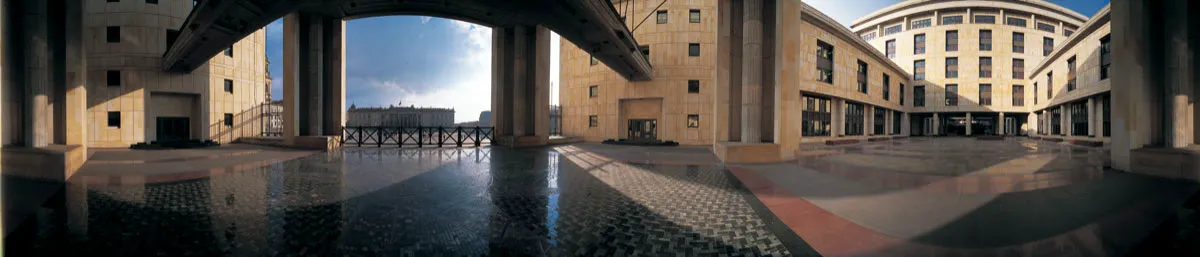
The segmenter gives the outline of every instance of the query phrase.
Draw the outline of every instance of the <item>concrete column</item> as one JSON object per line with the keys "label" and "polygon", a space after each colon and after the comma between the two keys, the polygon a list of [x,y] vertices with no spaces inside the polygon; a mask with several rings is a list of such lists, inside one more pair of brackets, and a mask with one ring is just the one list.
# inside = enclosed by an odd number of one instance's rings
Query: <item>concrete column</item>
{"label": "concrete column", "polygon": [[65,77],[62,89],[60,94],[64,101],[63,105],[62,120],[58,125],[61,129],[63,134],[61,138],[63,144],[82,147],[81,151],[86,153],[88,149],[87,116],[87,70],[86,51],[83,40],[83,3],[76,1],[65,1],[63,34],[65,56],[63,73]]}
{"label": "concrete column", "polygon": [[1006,135],[1005,119],[1005,115],[1003,112],[999,112],[1001,113],[998,113],[998,120],[996,124],[997,124],[998,128],[997,130],[997,134],[1002,136]]}
{"label": "concrete column", "polygon": [[965,131],[967,136],[973,135],[972,134],[972,122],[973,122],[972,118],[972,114],[969,112],[967,112],[966,115],[966,129]]}
{"label": "concrete column", "polygon": [[1068,107],[1068,104],[1063,104],[1059,106],[1061,115],[1060,116],[1060,131],[1063,136],[1067,136],[1071,135],[1071,119]]}
{"label": "concrete column", "polygon": [[1157,45],[1151,39],[1151,31],[1148,17],[1155,15],[1149,10],[1147,2],[1137,1],[1113,1],[1111,9],[1111,25],[1113,57],[1112,75],[1113,85],[1121,85],[1112,89],[1112,123],[1112,144],[1111,151],[1112,167],[1118,170],[1131,171],[1131,150],[1142,147],[1155,141],[1153,120],[1159,111],[1154,103],[1159,102],[1154,85],[1152,49]]}
{"label": "concrete column", "polygon": [[742,55],[742,99],[741,103],[742,109],[742,135],[741,139],[743,143],[760,143],[762,139],[761,123],[762,115],[762,68],[763,0],[743,0],[744,12],[742,22],[743,26]]}
{"label": "concrete column", "polygon": [[1103,115],[1103,109],[1106,102],[1097,100],[1096,103],[1095,112],[1092,117],[1096,120],[1096,125],[1093,132],[1097,137],[1104,137],[1103,131],[1104,127],[1103,125],[1105,121]]}
{"label": "concrete column", "polygon": [[1166,66],[1162,71],[1164,75],[1162,83],[1166,90],[1166,112],[1168,118],[1164,120],[1168,129],[1167,142],[1169,147],[1185,147],[1194,143],[1193,134],[1194,121],[1193,116],[1194,109],[1192,105],[1196,95],[1192,86],[1191,54],[1188,42],[1188,4],[1200,4],[1192,1],[1176,0],[1172,1],[1161,1],[1163,9],[1159,13],[1163,18],[1163,41],[1160,45],[1165,46],[1162,62]]}
{"label": "concrete column", "polygon": [[24,81],[25,87],[23,135],[25,146],[30,147],[45,147],[53,142],[53,97],[52,74],[50,64],[52,43],[48,7],[49,1],[33,0],[22,0],[24,5],[23,11],[18,18],[22,20],[24,46]]}
{"label": "concrete column", "polygon": [[893,120],[894,112],[893,110],[887,110],[885,114],[885,134],[888,135],[893,135],[895,132],[893,128],[894,128],[894,122],[899,122]]}
{"label": "concrete column", "polygon": [[844,101],[840,99],[831,99],[831,128],[832,132],[830,136],[837,137],[845,135],[844,123],[845,109],[844,105]]}
{"label": "concrete column", "polygon": [[[493,28],[492,118],[495,129],[493,133],[496,145],[519,146],[545,145],[549,137],[549,60],[550,36],[548,28],[537,26],[508,26]],[[622,126],[625,124],[602,124],[602,126]]]}
{"label": "concrete column", "polygon": [[937,113],[933,113],[933,131],[934,135],[940,135],[941,131],[940,130],[940,121],[939,114]]}
{"label": "concrete column", "polygon": [[1096,130],[1099,126],[1096,125],[1096,105],[1098,101],[1096,101],[1096,96],[1088,97],[1086,107],[1087,105],[1087,115],[1088,119],[1087,128],[1087,133],[1089,137],[1094,137],[1097,135]]}
{"label": "concrete column", "polygon": [[[345,51],[344,47],[345,35],[345,20],[313,13],[292,13],[284,17],[284,81],[283,85],[284,129],[285,144],[317,147],[329,149],[328,142],[342,135],[341,129],[345,124]],[[320,145],[306,145],[319,142],[310,140],[297,141],[298,138],[322,138]]]}

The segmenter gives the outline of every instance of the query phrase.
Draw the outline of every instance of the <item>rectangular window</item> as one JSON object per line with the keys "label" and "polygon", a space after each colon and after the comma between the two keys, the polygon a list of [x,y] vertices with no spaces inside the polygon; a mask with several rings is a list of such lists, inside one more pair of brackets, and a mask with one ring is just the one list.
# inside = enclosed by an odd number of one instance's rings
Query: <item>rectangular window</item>
{"label": "rectangular window", "polygon": [[119,0],[106,0],[106,2],[111,3],[119,2]]}
{"label": "rectangular window", "polygon": [[233,93],[234,89],[234,85],[232,80],[228,79],[224,79],[224,91],[229,93]]}
{"label": "rectangular window", "polygon": [[590,115],[589,118],[589,127],[598,127],[598,116],[596,115]]}
{"label": "rectangular window", "polygon": [[689,56],[700,56],[700,44],[696,43],[689,43],[688,48]]}
{"label": "rectangular window", "polygon": [[1048,71],[1047,76],[1047,98],[1048,100],[1053,98],[1053,73]]}
{"label": "rectangular window", "polygon": [[868,93],[869,65],[859,59],[857,63],[858,64],[857,83],[859,92],[866,94]]}
{"label": "rectangular window", "polygon": [[121,32],[119,26],[108,26],[106,29],[106,42],[111,43],[119,43],[121,39],[120,36]]}
{"label": "rectangular window", "polygon": [[918,34],[914,36],[914,54],[924,54],[926,51],[926,39],[925,34]]}
{"label": "rectangular window", "polygon": [[694,9],[689,11],[689,22],[692,23],[700,23],[701,21],[701,11],[699,10],[694,10]]}
{"label": "rectangular window", "polygon": [[962,24],[963,22],[963,17],[961,16],[946,16],[942,18],[942,25],[947,25]]}
{"label": "rectangular window", "polygon": [[1064,29],[1064,35],[1068,37],[1069,37],[1073,35],[1075,31],[1068,29]]}
{"label": "rectangular window", "polygon": [[178,37],[181,31],[172,29],[168,29],[166,35],[167,36],[166,40],[167,44],[167,48],[170,48]]}
{"label": "rectangular window", "polygon": [[902,119],[902,113],[898,111],[894,111],[893,113],[892,126],[893,124],[892,131],[893,129],[892,134],[901,134],[901,130],[902,126],[901,127]]}
{"label": "rectangular window", "polygon": [[817,54],[817,69],[818,73],[817,80],[827,83],[832,84],[834,79],[833,69],[834,47],[822,41],[818,40],[817,45],[818,45]]}
{"label": "rectangular window", "polygon": [[112,87],[120,87],[121,85],[121,72],[118,70],[107,70],[106,73],[107,86]]}
{"label": "rectangular window", "polygon": [[1026,20],[1020,18],[1008,17],[1006,20],[1006,24],[1008,25],[1022,27],[1026,27]]}
{"label": "rectangular window", "polygon": [[992,78],[992,61],[991,57],[979,57],[979,78]]}
{"label": "rectangular window", "polygon": [[234,49],[233,51],[233,46],[228,47],[230,48],[225,49],[224,54],[225,55],[228,57],[233,57]]}
{"label": "rectangular window", "polygon": [[980,30],[979,46],[979,50],[984,51],[992,51],[992,30]]}
{"label": "rectangular window", "polygon": [[688,128],[698,128],[700,123],[699,114],[688,114],[687,117],[687,124],[686,124]]}
{"label": "rectangular window", "polygon": [[1037,96],[1038,89],[1038,85],[1035,81],[1033,85],[1033,90],[1032,92],[1034,97],[1033,102],[1034,105],[1038,104],[1038,100],[1039,98]]}
{"label": "rectangular window", "polygon": [[1069,105],[1071,125],[1071,134],[1075,136],[1088,136],[1088,127],[1089,117],[1086,105],[1086,101],[1080,101]]}
{"label": "rectangular window", "polygon": [[954,57],[949,57],[951,58],[946,58],[945,65],[945,78],[958,78],[958,58]]}
{"label": "rectangular window", "polygon": [[[1101,42],[1101,46],[1099,50],[1100,54],[1100,67],[1099,71],[1101,80],[1109,78],[1110,74],[1111,58],[1110,35],[1106,35],[1100,39]],[[1107,122],[1107,119],[1104,121]]]}
{"label": "rectangular window", "polygon": [[917,60],[915,61],[914,62],[914,80],[921,80],[925,79],[925,71],[926,67],[925,62],[924,60]]}
{"label": "rectangular window", "polygon": [[865,41],[868,41],[873,39],[876,38],[876,32],[870,32],[866,34],[864,34],[860,37]]}
{"label": "rectangular window", "polygon": [[596,85],[590,85],[588,89],[588,94],[589,98],[593,98],[598,97],[598,86]]}
{"label": "rectangular window", "polygon": [[1067,60],[1068,71],[1067,91],[1073,91],[1076,87],[1076,58],[1077,57],[1073,56]]}
{"label": "rectangular window", "polygon": [[664,24],[668,23],[668,12],[665,10],[660,10],[656,12],[657,24]]}
{"label": "rectangular window", "polygon": [[958,49],[958,33],[955,29],[951,31],[947,31],[946,34],[946,40],[945,51],[957,51]]}
{"label": "rectangular window", "polygon": [[802,112],[802,136],[830,136],[831,128],[831,107],[829,99],[808,95],[803,95],[802,100],[804,105]]}
{"label": "rectangular window", "polygon": [[865,114],[864,107],[862,104],[846,102],[847,108],[845,118],[845,135],[863,135],[865,123]]}
{"label": "rectangular window", "polygon": [[1043,56],[1047,56],[1050,55],[1054,48],[1054,42],[1053,38],[1048,37],[1044,37],[1043,40]]}
{"label": "rectangular window", "polygon": [[157,0],[146,0],[145,2],[148,4],[158,4],[159,1]]}
{"label": "rectangular window", "polygon": [[225,113],[224,116],[224,125],[227,126],[233,126],[234,122],[234,118],[233,114],[229,113]]}
{"label": "rectangular window", "polygon": [[913,104],[914,102],[914,107],[924,107],[925,105],[925,98],[926,100],[925,91],[925,86],[921,86],[917,85],[919,86],[914,86],[914,92],[913,90],[914,97]]}
{"label": "rectangular window", "polygon": [[1052,135],[1059,135],[1063,134],[1061,130],[1061,108],[1055,107],[1050,107],[1051,117],[1051,131]]}
{"label": "rectangular window", "polygon": [[918,20],[910,22],[910,29],[917,29],[931,27],[931,19],[921,19],[923,20]]}
{"label": "rectangular window", "polygon": [[1111,95],[1103,95],[1100,102],[1102,106],[1102,116],[1103,121],[1102,128],[1104,137],[1110,137],[1111,120],[1110,116],[1111,112],[1110,104],[1111,106]]}
{"label": "rectangular window", "polygon": [[1013,85],[1012,92],[1012,105],[1015,106],[1024,106],[1024,87],[1021,85]]}
{"label": "rectangular window", "polygon": [[590,57],[589,65],[592,66],[597,65],[599,63],[598,59],[597,59],[593,56]]}
{"label": "rectangular window", "polygon": [[895,40],[889,40],[885,42],[886,50],[886,56],[889,58],[895,58],[896,54],[896,44]]}
{"label": "rectangular window", "polygon": [[945,89],[945,93],[944,97],[946,106],[957,106],[958,100],[958,88],[957,84],[947,84]]}
{"label": "rectangular window", "polygon": [[1055,33],[1057,28],[1053,25],[1048,24],[1039,22],[1038,24],[1037,22],[1037,30],[1039,30],[1051,33]]}
{"label": "rectangular window", "polygon": [[983,24],[995,24],[995,16],[989,15],[978,15],[974,17],[976,18],[975,19],[974,23]]}
{"label": "rectangular window", "polygon": [[883,98],[885,101],[890,99],[890,76],[886,74],[882,74],[883,78],[882,90]]}
{"label": "rectangular window", "polygon": [[1014,32],[1013,35],[1012,47],[1012,51],[1015,53],[1023,53],[1025,44],[1024,41],[1024,37],[1023,33],[1018,32]]}
{"label": "rectangular window", "polygon": [[885,28],[883,36],[884,35],[885,36],[901,32],[902,30],[902,25],[896,25],[889,27]]}
{"label": "rectangular window", "polygon": [[1012,78],[1015,79],[1024,79],[1024,60],[1022,59],[1013,59],[1012,66]]}
{"label": "rectangular window", "polygon": [[114,127],[119,128],[121,125],[121,117],[120,112],[113,111],[107,113],[107,126],[110,127]]}
{"label": "rectangular window", "polygon": [[688,93],[699,93],[700,91],[700,81],[698,80],[688,80],[688,84],[687,90],[688,88]]}
{"label": "rectangular window", "polygon": [[982,106],[988,106],[992,105],[992,95],[991,84],[979,84],[979,104]]}
{"label": "rectangular window", "polygon": [[873,128],[874,126],[873,134],[877,135],[881,135],[886,133],[885,128],[886,130],[886,109],[877,106],[873,108]]}
{"label": "rectangular window", "polygon": [[899,103],[902,107],[904,105],[905,99],[905,86],[902,82],[899,86]]}

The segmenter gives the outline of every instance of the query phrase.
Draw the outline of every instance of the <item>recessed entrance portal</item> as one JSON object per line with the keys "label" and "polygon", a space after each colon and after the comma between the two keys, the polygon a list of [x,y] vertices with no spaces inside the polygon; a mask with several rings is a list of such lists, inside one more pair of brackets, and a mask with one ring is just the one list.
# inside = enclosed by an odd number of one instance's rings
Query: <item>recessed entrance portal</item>
{"label": "recessed entrance portal", "polygon": [[628,133],[627,138],[631,140],[656,140],[657,138],[656,132],[657,120],[651,119],[632,119],[628,121]]}
{"label": "recessed entrance portal", "polygon": [[188,117],[158,117],[156,121],[156,135],[157,141],[164,142],[180,141],[189,139],[190,135],[190,122]]}

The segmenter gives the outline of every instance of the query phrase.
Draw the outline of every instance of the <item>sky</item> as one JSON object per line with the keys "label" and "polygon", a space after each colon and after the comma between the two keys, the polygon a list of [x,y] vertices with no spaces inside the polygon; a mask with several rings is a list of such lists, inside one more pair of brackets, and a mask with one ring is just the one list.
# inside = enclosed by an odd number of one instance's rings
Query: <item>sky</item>
{"label": "sky", "polygon": [[[480,112],[490,109],[491,31],[489,27],[456,20],[417,16],[386,16],[347,21],[346,35],[346,103],[360,107],[397,105],[451,108],[456,109],[455,122],[476,121]],[[900,2],[900,0],[803,0],[808,4],[845,25],[849,25],[853,20],[881,8]],[[282,99],[282,18],[267,26],[267,55],[273,80],[272,99]],[[1107,4],[1108,0],[1051,0],[1050,2],[1069,8],[1089,17]],[[558,85],[558,65],[559,40],[557,34],[551,37],[551,84]],[[557,103],[557,91],[551,91],[552,103]]]}

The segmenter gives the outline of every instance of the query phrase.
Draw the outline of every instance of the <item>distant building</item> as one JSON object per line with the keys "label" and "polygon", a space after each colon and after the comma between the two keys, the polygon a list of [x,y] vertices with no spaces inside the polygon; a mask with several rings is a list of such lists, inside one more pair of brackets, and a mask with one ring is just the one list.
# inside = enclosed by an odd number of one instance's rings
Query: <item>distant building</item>
{"label": "distant building", "polygon": [[358,108],[352,104],[347,113],[347,127],[371,127],[375,126],[388,127],[416,127],[421,126],[423,127],[454,126],[454,110],[447,108],[418,108],[413,106],[405,107],[398,107],[394,106],[384,107],[376,107]]}
{"label": "distant building", "polygon": [[478,122],[479,126],[491,126],[491,112],[489,111],[482,111],[479,116]]}

